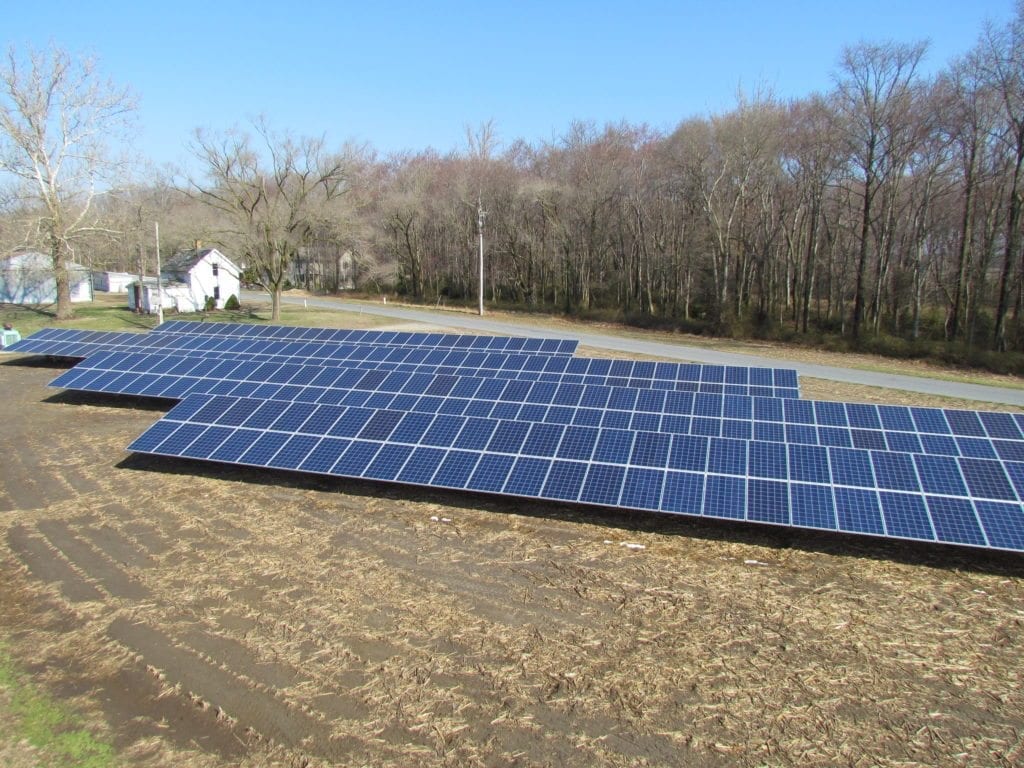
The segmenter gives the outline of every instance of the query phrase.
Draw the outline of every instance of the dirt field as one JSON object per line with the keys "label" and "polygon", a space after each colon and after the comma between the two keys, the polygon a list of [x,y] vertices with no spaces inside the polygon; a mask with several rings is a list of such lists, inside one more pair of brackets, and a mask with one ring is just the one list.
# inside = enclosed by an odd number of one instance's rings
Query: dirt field
{"label": "dirt field", "polygon": [[129,456],[124,447],[162,413],[151,404],[63,394],[44,386],[59,370],[5,361],[0,366],[3,463],[0,469],[0,638],[39,684],[69,703],[133,765],[601,766],[920,765],[1011,766],[1024,762],[1024,695],[1021,672],[1024,611],[1024,558],[582,509]]}

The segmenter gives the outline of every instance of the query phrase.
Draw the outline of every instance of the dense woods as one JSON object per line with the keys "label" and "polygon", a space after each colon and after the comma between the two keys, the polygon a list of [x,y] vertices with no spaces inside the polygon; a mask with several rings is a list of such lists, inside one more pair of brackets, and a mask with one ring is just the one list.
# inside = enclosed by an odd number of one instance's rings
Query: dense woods
{"label": "dense woods", "polygon": [[[847,345],[907,352],[918,346],[962,358],[987,352],[1024,352],[1024,252],[1022,246],[1024,135],[1024,4],[1011,25],[983,29],[976,47],[932,77],[922,74],[925,43],[860,43],[840,52],[831,91],[787,102],[761,92],[741,96],[729,112],[685,119],[670,133],[632,124],[571,124],[556,142],[495,141],[494,125],[468,129],[465,151],[442,154],[430,150],[380,157],[367,147],[346,147],[332,156],[319,140],[274,133],[262,123],[224,137],[199,136],[193,142],[197,176],[118,189],[93,205],[109,216],[109,232],[82,238],[73,245],[79,260],[137,271],[152,249],[146,234],[158,217],[168,250],[200,240],[217,243],[254,268],[249,278],[272,290],[292,283],[315,290],[393,293],[415,302],[476,303],[478,203],[485,209],[485,298],[490,306],[548,311],[719,334],[845,339]],[[25,202],[9,199],[3,229],[8,242],[25,236]]]}

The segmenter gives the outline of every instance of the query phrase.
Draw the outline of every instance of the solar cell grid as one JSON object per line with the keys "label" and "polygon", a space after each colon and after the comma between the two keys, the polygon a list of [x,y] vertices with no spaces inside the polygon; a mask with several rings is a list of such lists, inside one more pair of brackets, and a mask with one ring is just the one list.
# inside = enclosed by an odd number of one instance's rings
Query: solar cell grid
{"label": "solar cell grid", "polygon": [[292,326],[259,326],[254,324],[186,321],[175,320],[166,322],[153,329],[152,333],[197,336],[215,336],[302,341],[353,342],[365,344],[379,344],[409,346],[496,349],[505,350],[528,348],[558,354],[573,354],[578,344],[577,340],[550,338],[466,335],[429,332],[405,332],[316,328]]}
{"label": "solar cell grid", "polygon": [[[250,416],[238,425],[225,426],[246,400],[193,394],[187,398],[129,447],[134,451],[218,460],[218,455],[238,454],[232,461],[238,463],[535,497],[913,539],[1024,551],[1024,465],[996,460],[932,457],[844,448],[814,449],[710,438],[600,429],[589,431],[510,421],[487,424],[493,435],[486,448],[455,445],[466,422],[451,417],[347,407],[336,421],[360,425],[351,439],[275,429],[294,411],[295,403],[248,400]],[[556,449],[571,433],[573,444],[585,446],[579,454],[559,455]],[[249,443],[241,454],[233,443],[240,433]],[[966,481],[935,484],[952,475]]]}
{"label": "solar cell grid", "polygon": [[[8,350],[77,357],[95,358],[109,352],[156,352],[169,355],[200,356],[205,360],[239,360],[327,366],[360,362],[359,367],[463,374],[487,371],[500,377],[588,384],[599,383],[622,386],[668,389],[683,388],[724,393],[790,397],[799,397],[799,388],[787,384],[796,379],[783,370],[770,370],[772,378],[787,382],[786,386],[749,386],[701,382],[709,368],[721,367],[671,364],[634,368],[632,361],[620,369],[630,375],[612,377],[597,373],[566,374],[565,359],[543,354],[477,353],[451,349],[423,349],[350,344],[339,344],[314,354],[296,354],[304,345],[229,338],[208,337],[199,339],[173,334],[116,334],[123,337],[131,337],[130,341],[118,344],[69,342],[27,339]],[[604,361],[575,358],[587,362],[588,370],[605,370]],[[652,378],[635,375],[634,370],[660,377]]]}
{"label": "solar cell grid", "polygon": [[[689,410],[693,408],[690,400],[679,400],[693,387],[714,386],[681,381],[632,380],[632,385],[619,385],[609,378],[589,377],[585,384],[573,380],[567,375],[549,375],[550,380],[537,383],[539,376],[514,370],[502,371],[475,367],[466,369],[429,367],[411,370],[392,363],[375,363],[365,366],[344,361],[315,365],[245,359],[241,357],[231,360],[147,353],[113,352],[100,353],[83,361],[62,377],[60,386],[75,388],[76,377],[87,370],[97,369],[127,373],[165,373],[171,375],[194,375],[206,379],[216,378],[297,384],[308,383],[318,386],[350,387],[366,375],[369,382],[382,375],[375,372],[386,371],[412,382],[411,376],[417,374],[425,386],[443,386],[446,379],[427,378],[441,376],[462,377],[456,384],[464,383],[468,376],[487,380],[472,386],[491,388],[486,391],[503,391],[509,380],[534,382],[530,392],[536,402],[551,402],[546,393],[551,392],[559,405],[575,405],[589,392],[594,398],[593,386],[622,386],[631,389],[675,386],[678,390],[664,389],[666,396],[655,393],[645,396],[644,403],[662,403],[665,409],[681,403]],[[126,390],[125,394],[143,394],[151,396],[162,396],[157,386],[150,380],[148,390]],[[774,390],[768,387],[766,395],[782,394],[787,397],[796,394],[788,390]],[[744,395],[759,394],[750,390],[734,393]],[[470,396],[465,390],[457,390],[462,394]],[[235,368],[228,368],[233,361]]]}
{"label": "solar cell grid", "polygon": [[[438,359],[460,353],[455,359],[481,360],[481,356],[495,353],[516,354],[530,358],[568,358],[576,346],[576,341],[536,340],[526,339],[521,343],[511,341],[511,337],[470,337],[471,343],[467,345],[457,344],[455,335],[445,336],[438,334],[406,334],[405,343],[398,343],[382,334],[369,338],[364,335],[358,337],[317,339],[268,338],[257,336],[228,336],[207,334],[87,332],[70,329],[45,329],[4,350],[6,351],[73,357],[86,357],[99,351],[140,349],[202,353],[207,356],[238,354],[311,360],[381,358],[390,352],[403,351],[412,359],[422,360],[426,355]],[[538,370],[544,366],[533,363]]]}
{"label": "solar cell grid", "polygon": [[[181,396],[196,392],[297,400],[305,402],[358,404],[393,409],[615,429],[785,443],[794,445],[913,452],[1017,461],[1024,457],[1024,439],[1012,440],[933,436],[878,430],[704,416],[616,409],[662,407],[665,411],[744,412],[776,419],[813,417],[819,413],[827,424],[839,421],[837,414],[855,412],[860,423],[883,424],[878,415],[870,417],[871,406],[830,403],[823,409],[818,402],[803,401],[805,407],[794,411],[779,400],[682,392],[657,393],[609,388],[534,383],[528,387],[521,382],[480,377],[452,377],[347,369],[330,370],[330,375],[312,381],[333,381],[337,388],[286,384],[304,376],[304,367],[268,364],[255,368],[240,365],[243,374],[279,382],[271,385],[242,381],[231,387],[199,376],[184,383],[179,379],[166,388],[166,379],[96,376],[94,371],[73,369],[56,380],[53,385],[107,391]],[[896,475],[888,463],[876,469],[893,488],[904,488],[911,481],[907,469]],[[885,406],[888,422],[904,425],[911,421],[911,410],[904,408],[900,419],[898,407]],[[604,403],[603,408],[553,405],[557,402]],[[459,392],[473,397],[419,395],[426,391]],[[200,364],[187,360],[179,364],[187,375]],[[1002,427],[998,434],[1010,434],[1005,420],[993,420]],[[137,356],[132,357],[135,368],[144,367]],[[351,390],[365,385],[367,391]]]}

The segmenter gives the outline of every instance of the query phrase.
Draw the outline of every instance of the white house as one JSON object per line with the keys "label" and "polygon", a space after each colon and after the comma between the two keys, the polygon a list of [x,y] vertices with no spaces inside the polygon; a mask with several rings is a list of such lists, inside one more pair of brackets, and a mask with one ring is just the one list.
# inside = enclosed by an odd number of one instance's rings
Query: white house
{"label": "white house", "polygon": [[105,271],[94,271],[92,274],[93,291],[120,293],[127,293],[131,284],[138,281],[138,276],[127,272]]}
{"label": "white house", "polygon": [[[0,303],[39,305],[55,304],[57,300],[56,282],[53,275],[52,262],[50,255],[37,252],[20,252],[4,258],[0,258]],[[84,266],[68,261],[71,295],[71,302],[87,302],[93,300],[93,293],[89,270]]]}
{"label": "white house", "polygon": [[212,298],[216,308],[222,309],[230,296],[240,296],[240,268],[217,249],[195,249],[178,253],[163,263],[161,273],[162,295],[158,296],[155,280],[147,279],[139,287],[137,281],[128,289],[128,307],[134,309],[137,300],[141,303],[143,311],[153,313],[161,303],[165,310],[172,308],[181,313],[197,312],[204,309],[208,298]]}

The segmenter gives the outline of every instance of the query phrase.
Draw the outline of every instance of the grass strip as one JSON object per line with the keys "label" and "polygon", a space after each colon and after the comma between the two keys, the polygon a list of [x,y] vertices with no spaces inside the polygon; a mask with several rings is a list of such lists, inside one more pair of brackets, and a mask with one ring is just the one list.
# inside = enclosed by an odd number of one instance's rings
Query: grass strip
{"label": "grass strip", "polygon": [[45,754],[45,764],[59,768],[108,768],[117,764],[113,747],[82,726],[76,715],[36,687],[18,667],[6,649],[0,644],[0,688],[6,695],[7,711],[0,719],[5,731],[4,736],[14,742],[26,741]]}

